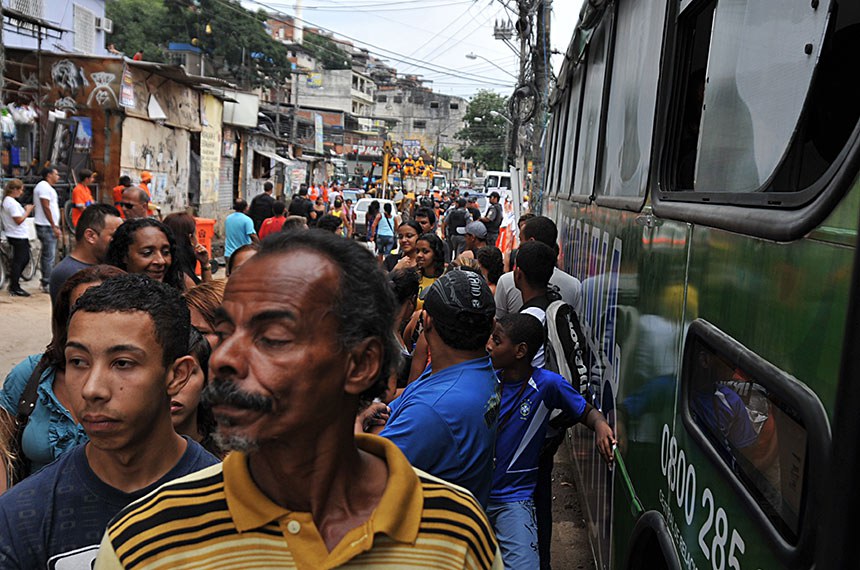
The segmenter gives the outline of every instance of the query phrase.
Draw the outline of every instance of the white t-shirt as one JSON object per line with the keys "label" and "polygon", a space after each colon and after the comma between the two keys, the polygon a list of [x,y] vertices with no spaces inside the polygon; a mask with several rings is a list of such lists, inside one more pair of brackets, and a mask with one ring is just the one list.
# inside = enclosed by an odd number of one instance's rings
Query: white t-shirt
{"label": "white t-shirt", "polygon": [[[502,275],[497,283],[495,295],[496,313],[496,319],[505,315],[519,312],[523,304],[522,295],[515,285],[512,271]],[[555,267],[549,283],[558,288],[561,298],[575,310],[578,316],[582,314],[581,283],[574,277]]]}
{"label": "white t-shirt", "polygon": [[2,208],[2,214],[3,229],[6,236],[12,238],[28,238],[26,222],[19,225],[14,221],[13,217],[22,217],[26,215],[25,210],[18,201],[10,196],[3,197]]}
{"label": "white t-shirt", "polygon": [[35,224],[42,226],[50,226],[51,224],[47,218],[43,209],[41,199],[48,199],[50,204],[50,209],[53,221],[55,225],[59,225],[61,220],[58,202],[58,195],[54,188],[46,181],[42,180],[35,186],[33,203],[34,201]]}
{"label": "white t-shirt", "polygon": [[[535,317],[540,321],[542,325],[546,326],[546,313],[543,309],[536,307],[530,307],[521,311],[522,314],[529,314]],[[545,363],[545,343],[543,343],[533,358],[531,363],[533,367],[539,368],[543,368]]]}

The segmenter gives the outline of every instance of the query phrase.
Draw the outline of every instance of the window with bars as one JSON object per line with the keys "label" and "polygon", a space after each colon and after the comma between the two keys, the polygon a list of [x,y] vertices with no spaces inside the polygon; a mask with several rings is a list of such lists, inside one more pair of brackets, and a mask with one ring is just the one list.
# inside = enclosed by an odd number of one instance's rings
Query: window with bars
{"label": "window with bars", "polygon": [[95,52],[95,37],[96,33],[95,22],[95,14],[91,11],[76,4],[73,7],[74,31],[74,42],[73,46],[76,51],[90,54]]}
{"label": "window with bars", "polygon": [[33,17],[42,18],[44,11],[43,0],[13,0],[11,6],[13,9]]}

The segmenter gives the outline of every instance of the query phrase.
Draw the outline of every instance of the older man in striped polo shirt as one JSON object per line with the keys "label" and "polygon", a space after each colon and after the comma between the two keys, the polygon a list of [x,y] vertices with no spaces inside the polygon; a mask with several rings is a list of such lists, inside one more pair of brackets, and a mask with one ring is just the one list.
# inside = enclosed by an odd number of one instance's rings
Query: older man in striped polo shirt
{"label": "older man in striped polo shirt", "polygon": [[377,436],[352,434],[359,401],[381,394],[400,352],[392,331],[394,304],[385,276],[370,253],[357,243],[315,230],[268,238],[261,251],[230,278],[216,330],[222,339],[209,364],[215,378],[205,392],[219,421],[219,443],[234,450],[222,464],[175,481],[125,509],[109,524],[95,568],[300,568],[502,568],[496,540],[482,508],[469,492],[414,469],[395,445]]}

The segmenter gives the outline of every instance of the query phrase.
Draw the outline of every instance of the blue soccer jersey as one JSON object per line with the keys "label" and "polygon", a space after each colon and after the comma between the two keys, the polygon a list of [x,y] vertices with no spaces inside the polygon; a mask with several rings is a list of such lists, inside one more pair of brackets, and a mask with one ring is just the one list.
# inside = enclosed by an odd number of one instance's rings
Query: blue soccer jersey
{"label": "blue soccer jersey", "polygon": [[586,412],[586,400],[561,376],[545,369],[535,368],[525,387],[520,383],[501,383],[501,403],[495,451],[495,465],[489,502],[503,503],[532,499],[536,483],[539,455],[545,438],[551,411],[559,409],[582,421]]}

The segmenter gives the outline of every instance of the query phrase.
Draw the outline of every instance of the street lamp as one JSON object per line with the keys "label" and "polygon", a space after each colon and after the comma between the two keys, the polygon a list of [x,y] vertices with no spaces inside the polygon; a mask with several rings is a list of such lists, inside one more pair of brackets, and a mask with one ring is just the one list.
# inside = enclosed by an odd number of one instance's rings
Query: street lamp
{"label": "street lamp", "polygon": [[510,119],[505,115],[499,112],[494,110],[490,110],[489,113],[492,116],[502,118],[508,125],[513,126],[513,121]]}
{"label": "street lamp", "polygon": [[511,73],[495,63],[489,59],[483,56],[473,53],[469,53],[464,56],[468,59],[472,60],[481,59],[489,63],[504,73],[517,80],[517,76]]}

